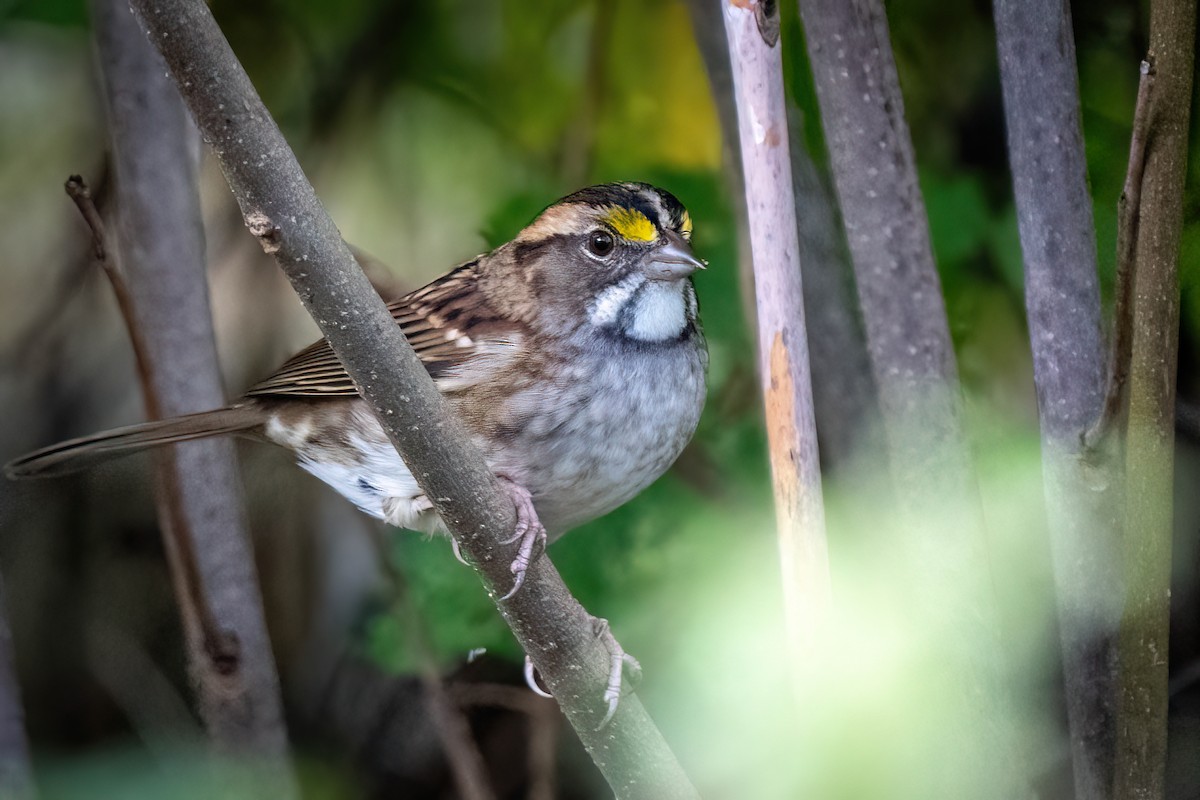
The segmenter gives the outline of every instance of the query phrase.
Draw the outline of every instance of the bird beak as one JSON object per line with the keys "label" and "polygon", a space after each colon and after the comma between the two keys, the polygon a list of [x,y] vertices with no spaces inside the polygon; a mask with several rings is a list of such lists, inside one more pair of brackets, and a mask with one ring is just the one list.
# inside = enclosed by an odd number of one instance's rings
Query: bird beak
{"label": "bird beak", "polygon": [[643,270],[650,280],[665,281],[681,280],[699,269],[703,269],[707,266],[692,253],[690,246],[679,234],[673,231],[667,231],[664,236],[665,243],[655,248],[649,255]]}

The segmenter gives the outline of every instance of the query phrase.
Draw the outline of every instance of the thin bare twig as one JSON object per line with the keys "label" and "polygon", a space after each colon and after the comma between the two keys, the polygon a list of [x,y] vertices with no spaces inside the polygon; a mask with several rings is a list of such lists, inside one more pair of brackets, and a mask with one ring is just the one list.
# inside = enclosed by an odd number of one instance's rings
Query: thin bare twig
{"label": "thin bare twig", "polygon": [[92,245],[95,264],[101,268],[110,285],[129,336],[147,415],[154,419],[161,416],[157,395],[152,386],[150,376],[150,359],[144,337],[136,321],[132,300],[123,275],[111,255],[112,251],[107,236],[107,230],[101,214],[95,205],[89,187],[80,175],[71,175],[63,186],[67,194],[75,204],[92,234]]}
{"label": "thin bare twig", "polygon": [[[194,610],[203,638],[205,650],[220,672],[225,673],[233,669],[239,657],[239,647],[235,634],[222,629],[217,622],[204,591],[194,551],[183,514],[178,509],[177,471],[174,466],[174,451],[169,448],[156,452],[155,457],[161,459],[166,508],[170,521],[164,532],[170,539],[177,556],[181,574],[177,577],[182,594],[179,601],[186,602]],[[125,278],[113,259],[104,221],[94,202],[89,187],[80,175],[71,175],[65,183],[65,190],[79,210],[92,235],[93,255],[109,282],[127,331],[135,358],[135,366],[147,415],[152,419],[162,418],[161,407],[152,379],[152,364],[143,332],[137,322],[132,300]]]}
{"label": "thin bare twig", "polygon": [[1137,245],[1141,192],[1150,133],[1149,123],[1156,69],[1148,56],[1140,65],[1140,76],[1132,128],[1128,169],[1118,205],[1117,253],[1114,295],[1114,315],[1108,366],[1108,377],[1104,404],[1099,418],[1085,434],[1084,445],[1093,449],[1114,427],[1124,405],[1126,384],[1129,372],[1133,331],[1132,307],[1133,266]]}

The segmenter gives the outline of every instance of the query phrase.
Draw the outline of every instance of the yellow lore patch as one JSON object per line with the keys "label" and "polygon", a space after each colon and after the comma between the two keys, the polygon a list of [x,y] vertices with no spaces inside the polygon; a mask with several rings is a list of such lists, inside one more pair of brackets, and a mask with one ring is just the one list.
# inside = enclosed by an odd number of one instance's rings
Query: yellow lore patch
{"label": "yellow lore patch", "polygon": [[680,230],[683,237],[686,241],[691,241],[693,229],[693,224],[689,213],[685,210],[682,215],[680,226]]}
{"label": "yellow lore patch", "polygon": [[643,213],[637,210],[621,207],[613,207],[604,218],[605,222],[611,226],[617,233],[628,240],[646,242],[651,242],[658,238],[658,232],[652,221]]}

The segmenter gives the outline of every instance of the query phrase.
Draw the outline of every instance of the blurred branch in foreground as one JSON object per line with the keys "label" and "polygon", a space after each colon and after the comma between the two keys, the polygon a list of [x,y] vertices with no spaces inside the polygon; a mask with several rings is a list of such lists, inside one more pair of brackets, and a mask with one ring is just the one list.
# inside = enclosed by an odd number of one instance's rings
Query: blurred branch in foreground
{"label": "blurred branch in foreground", "polygon": [[[136,353],[146,411],[151,419],[223,406],[224,401],[208,299],[204,237],[196,178],[198,155],[195,131],[159,56],[146,41],[123,0],[94,0],[91,7],[104,82],[116,180],[117,243],[123,275],[109,260],[108,267]],[[278,682],[255,571],[232,443],[226,439],[184,444],[163,452],[158,461],[160,521],[187,640],[189,672],[199,696],[200,712],[220,754],[254,759],[272,773],[273,791],[294,796]],[[106,261],[118,255],[109,249]]]}
{"label": "blurred branch in foreground", "polygon": [[1121,622],[1115,797],[1119,800],[1163,797],[1167,759],[1168,657],[1175,442],[1175,402],[1179,339],[1180,288],[1178,274],[1195,51],[1196,0],[1152,0],[1150,7],[1150,46],[1146,61],[1155,73],[1154,94],[1149,100],[1145,162],[1138,207],[1131,212],[1137,220],[1132,277],[1132,327],[1128,419],[1126,436],[1125,535],[1126,602]]}
{"label": "blurred branch in foreground", "polygon": [[970,736],[961,738],[963,767],[980,775],[990,775],[976,787],[978,797],[1011,797],[1023,792],[1025,778],[1011,726],[1003,711],[1010,706],[997,608],[974,466],[964,437],[956,364],[922,196],[882,0],[798,0],[833,174],[854,269],[868,346],[906,538],[902,544],[912,599],[904,598],[924,627],[937,632],[940,669],[955,689]]}
{"label": "blurred branch in foreground", "polygon": [[737,108],[757,310],[760,377],[766,410],[766,423],[775,496],[776,520],[783,578],[783,592],[793,670],[798,672],[804,659],[812,657],[816,635],[827,622],[831,591],[820,471],[813,404],[788,140],[777,5],[753,2],[744,8],[726,5],[724,14]]}
{"label": "blurred branch in foreground", "polygon": [[1089,428],[1099,419],[1103,404],[1105,375],[1094,225],[1088,187],[1071,19],[1066,1],[998,0],[994,7],[1007,126],[1009,154],[1025,269],[1026,305],[1040,413],[1044,490],[1054,571],[1076,797],[1080,800],[1103,800],[1110,796],[1115,732],[1116,643],[1122,595],[1119,553],[1120,463],[1113,440],[1093,449],[1085,441]]}
{"label": "blurred branch in foreground", "polygon": [[[513,504],[470,440],[351,254],[205,4],[199,0],[134,0],[133,7],[162,54],[204,137],[218,159],[252,233],[280,265],[452,535],[495,598],[493,587],[507,587],[512,580],[502,543],[516,524]],[[593,619],[571,595],[546,555],[533,562],[522,590],[497,606],[562,707],[580,739],[620,798],[695,798],[693,787],[635,695],[625,696],[607,728],[597,730],[606,713],[603,699],[612,657],[604,641],[596,635]]]}

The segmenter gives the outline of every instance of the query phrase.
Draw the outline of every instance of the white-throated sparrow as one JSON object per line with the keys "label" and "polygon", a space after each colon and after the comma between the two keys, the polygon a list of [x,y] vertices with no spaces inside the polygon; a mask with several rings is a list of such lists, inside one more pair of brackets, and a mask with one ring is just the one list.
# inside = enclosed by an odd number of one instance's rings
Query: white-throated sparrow
{"label": "white-throated sparrow", "polygon": [[[691,220],[674,195],[646,184],[623,183],[587,187],[548,207],[512,241],[457,268],[388,306],[402,330],[514,499],[518,512],[519,552],[512,565],[515,593],[537,545],[628,501],[671,466],[695,430],[705,397],[706,350],[690,275],[703,264],[690,251]],[[229,433],[254,434],[294,451],[300,465],[372,515],[398,527],[444,532],[444,526],[324,339],[301,352],[227,408],[117,429],[47,447],[7,464],[9,477],[50,475],[76,469],[93,460],[146,447]]]}

